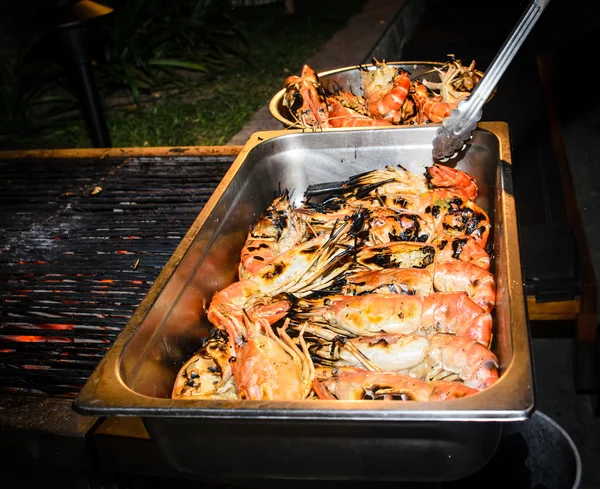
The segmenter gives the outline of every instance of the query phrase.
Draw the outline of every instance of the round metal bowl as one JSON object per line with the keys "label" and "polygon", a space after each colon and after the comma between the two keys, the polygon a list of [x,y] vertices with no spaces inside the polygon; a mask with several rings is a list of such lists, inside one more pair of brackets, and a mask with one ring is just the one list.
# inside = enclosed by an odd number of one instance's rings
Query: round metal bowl
{"label": "round metal bowl", "polygon": [[[361,71],[365,69],[370,70],[375,70],[375,64],[363,64],[326,71],[318,74],[321,83],[327,91],[331,91],[337,86],[342,90],[351,92],[362,97]],[[434,82],[440,82],[439,74],[435,69],[443,66],[445,62],[437,62],[406,61],[402,62],[388,62],[387,64],[404,70],[410,73],[412,79],[428,80]],[[297,125],[287,108],[283,104],[283,96],[285,92],[285,88],[278,91],[269,103],[269,108],[271,115],[285,126],[292,126]],[[479,75],[483,76],[483,72],[475,70]],[[493,97],[495,90],[488,101]]]}

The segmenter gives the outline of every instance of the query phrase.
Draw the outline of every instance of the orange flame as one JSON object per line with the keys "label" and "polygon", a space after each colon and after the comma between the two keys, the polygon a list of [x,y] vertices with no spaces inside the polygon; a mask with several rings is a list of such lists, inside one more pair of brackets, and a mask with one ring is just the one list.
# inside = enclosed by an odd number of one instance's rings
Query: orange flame
{"label": "orange flame", "polygon": [[30,343],[53,342],[71,343],[74,341],[70,338],[56,337],[43,336],[25,335],[0,335],[0,338],[6,339],[18,342]]}

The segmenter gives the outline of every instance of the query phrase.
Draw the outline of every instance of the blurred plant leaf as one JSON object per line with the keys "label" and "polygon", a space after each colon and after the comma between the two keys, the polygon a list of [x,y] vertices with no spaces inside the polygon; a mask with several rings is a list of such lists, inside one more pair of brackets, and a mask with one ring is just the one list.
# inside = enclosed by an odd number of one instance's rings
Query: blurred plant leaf
{"label": "blurred plant leaf", "polygon": [[210,68],[206,65],[201,64],[182,60],[172,59],[152,59],[148,61],[149,65],[153,66],[174,67],[176,68],[192,70],[204,72],[211,72]]}
{"label": "blurred plant leaf", "polygon": [[105,0],[105,4],[114,8],[113,18],[102,29],[104,52],[98,58],[99,81],[104,91],[108,89],[127,88],[138,104],[141,93],[163,88],[169,84],[177,84],[176,80],[185,76],[179,70],[190,70],[209,74],[221,72],[225,67],[224,55],[242,58],[247,54],[248,46],[241,31],[233,27],[232,19],[227,13],[230,6],[228,0],[131,0],[125,3],[114,0]]}

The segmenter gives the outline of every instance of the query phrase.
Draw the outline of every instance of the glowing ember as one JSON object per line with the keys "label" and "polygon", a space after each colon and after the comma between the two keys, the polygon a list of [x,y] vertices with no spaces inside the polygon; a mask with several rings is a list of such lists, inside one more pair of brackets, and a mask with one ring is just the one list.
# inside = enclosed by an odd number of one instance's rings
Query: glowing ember
{"label": "glowing ember", "polygon": [[73,324],[50,323],[45,323],[47,324],[38,324],[37,326],[44,329],[61,330],[73,330],[74,328]]}
{"label": "glowing ember", "polygon": [[50,366],[38,365],[31,365],[25,364],[21,367],[27,370],[50,370],[51,367]]}
{"label": "glowing ember", "polygon": [[74,341],[70,338],[56,337],[45,336],[23,335],[0,335],[0,338],[14,341],[18,342],[31,343],[43,343],[41,342],[50,343],[60,342],[63,343],[71,343]]}

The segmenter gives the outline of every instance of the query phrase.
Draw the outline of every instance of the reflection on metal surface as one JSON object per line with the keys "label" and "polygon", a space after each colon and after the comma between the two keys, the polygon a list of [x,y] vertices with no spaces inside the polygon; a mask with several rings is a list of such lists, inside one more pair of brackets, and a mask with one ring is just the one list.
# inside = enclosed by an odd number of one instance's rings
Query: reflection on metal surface
{"label": "reflection on metal surface", "polygon": [[419,172],[432,163],[431,144],[436,127],[368,129],[315,133],[295,131],[274,131],[254,134],[239,155],[127,326],[81,392],[75,403],[76,410],[87,414],[186,417],[210,419],[239,419],[386,420],[514,420],[527,418],[533,408],[533,385],[528,331],[525,316],[507,127],[504,123],[482,123],[467,148],[456,162],[456,167],[474,175],[481,191],[476,202],[490,214],[493,224],[493,269],[497,282],[497,304],[494,320],[495,341],[492,347],[501,362],[501,377],[495,385],[476,395],[442,403],[410,403],[360,401],[352,402],[320,401],[284,402],[172,400],[169,396],[178,369],[196,349],[210,326],[203,313],[214,292],[235,280],[235,270],[248,227],[269,203],[280,186],[294,189],[294,197],[300,202],[304,189],[310,184],[341,180],[351,175],[389,164],[401,164],[409,170]]}

